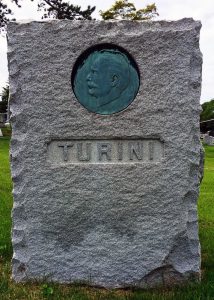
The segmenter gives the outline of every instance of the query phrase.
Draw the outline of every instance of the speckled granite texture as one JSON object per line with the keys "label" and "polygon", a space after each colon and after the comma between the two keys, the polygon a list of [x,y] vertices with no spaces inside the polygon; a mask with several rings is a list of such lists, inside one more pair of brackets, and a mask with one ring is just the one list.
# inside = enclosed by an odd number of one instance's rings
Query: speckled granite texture
{"label": "speckled granite texture", "polygon": [[[13,227],[13,277],[17,282],[42,279],[59,282],[85,281],[92,285],[114,288],[131,286],[148,287],[178,283],[188,280],[200,278],[200,246],[198,236],[197,207],[200,174],[199,169],[200,155],[199,127],[201,72],[202,60],[199,45],[200,22],[188,19],[171,22],[162,21],[154,22],[55,21],[45,22],[11,23],[8,27],[8,53],[10,80],[10,103],[12,128],[11,153],[11,168],[14,188]],[[101,43],[112,43],[124,48],[130,53],[137,63],[140,73],[140,89],[134,101],[124,111],[111,115],[104,116],[89,112],[77,101],[71,87],[71,73],[74,64],[79,55],[89,47]],[[55,141],[68,142],[73,139],[86,140],[155,139],[164,145],[164,154],[159,161],[152,162],[146,161],[127,163],[64,163],[55,164],[48,160],[48,146]]]}

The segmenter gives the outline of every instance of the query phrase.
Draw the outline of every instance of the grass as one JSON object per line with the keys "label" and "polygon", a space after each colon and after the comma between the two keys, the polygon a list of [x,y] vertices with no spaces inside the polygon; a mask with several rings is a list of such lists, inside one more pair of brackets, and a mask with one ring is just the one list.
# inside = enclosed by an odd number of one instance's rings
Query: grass
{"label": "grass", "polygon": [[200,239],[202,248],[202,279],[201,283],[193,283],[179,288],[163,289],[147,291],[139,290],[109,290],[92,288],[78,284],[64,285],[41,282],[36,283],[16,284],[11,280],[11,262],[12,250],[10,234],[11,228],[11,219],[12,197],[11,193],[12,187],[9,168],[9,138],[5,137],[0,138],[0,300],[39,300],[43,299],[66,300],[149,300],[209,300],[214,299],[214,196],[214,147],[209,146],[205,146],[206,153],[205,168],[205,174],[201,188],[200,198],[198,206],[199,210]]}
{"label": "grass", "polygon": [[11,192],[12,188],[12,184],[10,175],[9,160],[9,139],[1,136],[0,141],[0,257],[4,257],[6,259],[10,259],[12,252],[11,239],[10,235],[11,227],[11,219],[10,215],[12,206],[12,196]]}

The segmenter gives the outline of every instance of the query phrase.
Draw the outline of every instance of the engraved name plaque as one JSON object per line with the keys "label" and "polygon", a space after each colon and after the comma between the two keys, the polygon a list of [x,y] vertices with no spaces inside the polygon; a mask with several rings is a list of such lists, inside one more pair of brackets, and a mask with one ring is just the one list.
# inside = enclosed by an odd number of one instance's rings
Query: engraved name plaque
{"label": "engraved name plaque", "polygon": [[69,140],[54,140],[49,143],[48,148],[48,153],[47,158],[50,163],[55,164],[66,164],[89,163],[101,164],[104,163],[125,163],[160,162],[164,155],[164,143],[157,139],[156,140],[142,139],[119,140],[96,139],[84,139],[86,140],[78,139]]}

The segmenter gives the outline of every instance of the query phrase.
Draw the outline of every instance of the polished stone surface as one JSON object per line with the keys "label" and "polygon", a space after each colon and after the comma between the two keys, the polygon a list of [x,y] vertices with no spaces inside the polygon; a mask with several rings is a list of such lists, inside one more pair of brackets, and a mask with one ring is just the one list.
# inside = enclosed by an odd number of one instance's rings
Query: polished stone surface
{"label": "polished stone surface", "polygon": [[[53,20],[49,22],[10,23],[8,29],[8,51],[10,79],[10,102],[12,129],[11,152],[11,172],[13,180],[14,205],[13,210],[13,277],[17,282],[44,279],[59,282],[87,282],[92,285],[107,287],[124,287],[128,286],[149,287],[178,283],[200,278],[200,246],[198,236],[197,203],[202,161],[199,133],[201,70],[202,57],[199,48],[199,33],[201,24],[191,19],[175,21],[142,22],[66,21]],[[124,49],[132,56],[138,67],[140,75],[140,87],[136,97],[127,108],[114,114],[103,115],[88,111],[76,98],[71,88],[71,74],[77,60],[83,52],[93,46],[101,43],[117,45]]]}

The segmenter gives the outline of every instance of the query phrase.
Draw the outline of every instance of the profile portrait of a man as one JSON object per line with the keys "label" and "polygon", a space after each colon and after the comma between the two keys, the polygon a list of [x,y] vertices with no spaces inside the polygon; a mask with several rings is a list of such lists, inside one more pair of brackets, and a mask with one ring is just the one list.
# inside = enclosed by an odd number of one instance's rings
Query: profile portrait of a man
{"label": "profile portrait of a man", "polygon": [[80,82],[79,87],[80,91],[79,95],[82,94],[78,99],[82,97],[84,103],[82,103],[85,107],[94,112],[101,114],[111,114],[122,110],[128,106],[133,101],[138,89],[139,84],[139,80],[137,72],[130,63],[130,62],[126,55],[117,50],[106,49],[105,50],[97,51],[91,55],[91,56],[82,68],[82,73],[79,79]]}

